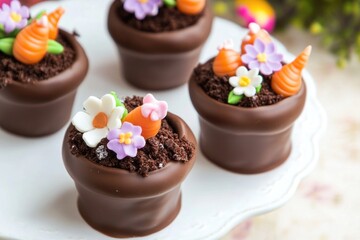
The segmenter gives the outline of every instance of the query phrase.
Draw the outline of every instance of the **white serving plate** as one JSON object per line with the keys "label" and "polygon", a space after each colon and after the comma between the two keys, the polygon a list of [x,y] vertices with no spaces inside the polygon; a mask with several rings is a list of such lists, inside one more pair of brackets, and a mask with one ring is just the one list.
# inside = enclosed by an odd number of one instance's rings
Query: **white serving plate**
{"label": "white serving plate", "polygon": [[[245,219],[268,212],[286,203],[294,193],[299,183],[314,167],[318,159],[319,134],[325,129],[326,121],[324,112],[316,97],[316,89],[311,75],[305,70],[304,77],[308,90],[308,95],[304,112],[295,124],[293,135],[293,150],[288,160],[281,166],[267,173],[252,175],[243,175],[231,173],[217,167],[205,159],[199,151],[196,164],[182,186],[182,209],[175,221],[165,229],[147,237],[134,239],[184,239],[188,240],[203,239],[217,239]],[[89,240],[112,239],[90,228],[79,215],[76,205],[77,194],[72,180],[64,168],[61,156],[62,140],[66,128],[48,137],[31,139],[12,135],[0,129],[0,239],[46,239],[57,240],[84,239]],[[73,113],[81,109],[83,101],[90,95],[100,96],[114,89],[120,96],[135,95],[145,95],[147,92],[136,89],[129,85],[120,78],[117,50],[107,31],[106,24],[106,16],[111,0],[69,0],[60,3],[67,10],[60,24],[69,31],[75,30],[81,34],[80,40],[88,55],[91,64],[88,75],[78,92]],[[170,110],[183,118],[193,130],[195,134],[199,135],[199,126],[196,113],[190,101],[187,85],[169,91],[153,92],[156,97],[168,101]],[[215,19],[212,33],[204,48],[200,61],[204,61],[216,54],[216,46],[225,39],[233,38],[236,46],[240,46],[240,40],[247,31],[224,19]],[[33,13],[43,9],[52,10],[58,6],[60,2],[45,2],[33,7]],[[278,45],[287,60],[293,58],[282,45]]]}

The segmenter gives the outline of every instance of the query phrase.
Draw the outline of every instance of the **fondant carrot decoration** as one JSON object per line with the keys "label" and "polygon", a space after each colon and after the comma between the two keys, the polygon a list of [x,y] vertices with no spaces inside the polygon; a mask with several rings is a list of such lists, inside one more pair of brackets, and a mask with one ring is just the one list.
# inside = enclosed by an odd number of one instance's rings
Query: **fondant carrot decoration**
{"label": "fondant carrot decoration", "polygon": [[213,65],[213,70],[215,74],[216,75],[221,77],[222,76],[226,75],[230,76],[234,76],[238,67],[242,65],[240,54],[234,50],[233,49],[233,43],[230,39],[218,47],[219,52],[217,56],[215,58]]}
{"label": "fondant carrot decoration", "polygon": [[133,124],[142,128],[142,132],[141,135],[146,139],[150,138],[154,136],[158,133],[161,126],[161,120],[166,116],[168,107],[166,101],[159,101],[154,98],[152,94],[147,94],[143,100],[143,105],[138,107],[133,110],[124,118],[124,122],[129,122]]}
{"label": "fondant carrot decoration", "polygon": [[206,2],[206,0],[177,0],[177,7],[179,11],[185,14],[194,15],[198,14],[199,13],[204,9]]}
{"label": "fondant carrot decoration", "polygon": [[47,48],[48,44],[49,36],[48,20],[46,16],[44,16],[40,19],[35,21],[26,27],[21,31],[19,33],[16,37],[13,48],[13,54],[16,59],[21,62],[27,64],[34,64],[42,60],[47,52]]}
{"label": "fondant carrot decoration", "polygon": [[62,7],[58,7],[58,8],[49,14],[48,13],[49,27],[49,39],[53,39],[54,41],[57,37],[58,33],[58,23],[60,19],[64,13],[65,11]]}
{"label": "fondant carrot decoration", "polygon": [[310,56],[312,47],[308,45],[303,51],[294,61],[286,65],[279,71],[274,73],[272,77],[271,84],[272,89],[278,94],[287,97],[294,95],[300,90],[302,81],[301,77],[301,73],[305,66]]}
{"label": "fondant carrot decoration", "polygon": [[269,43],[272,41],[270,36],[268,32],[265,30],[260,28],[260,26],[256,23],[250,23],[248,29],[249,27],[249,31],[248,33],[244,38],[241,44],[241,55],[246,54],[245,47],[247,44],[251,44],[252,45],[257,38],[261,39],[264,43]]}

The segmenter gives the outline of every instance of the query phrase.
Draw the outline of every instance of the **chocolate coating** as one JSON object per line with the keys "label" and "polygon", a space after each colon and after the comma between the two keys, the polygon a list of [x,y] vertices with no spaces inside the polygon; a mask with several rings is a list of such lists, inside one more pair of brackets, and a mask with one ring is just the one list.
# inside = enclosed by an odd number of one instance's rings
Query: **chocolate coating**
{"label": "chocolate coating", "polygon": [[[149,173],[149,176],[143,177],[135,173],[131,173],[125,170],[107,167],[94,163],[83,157],[77,157],[71,153],[69,142],[69,127],[64,138],[62,151],[64,163],[67,170],[73,179],[79,194],[78,203],[78,207],[82,216],[88,224],[97,230],[112,237],[129,237],[142,236],[150,234],[160,230],[172,222],[179,212],[181,205],[181,196],[180,185],[193,166],[196,156],[186,163],[170,162],[163,168]],[[166,118],[177,133],[181,137],[185,136],[189,141],[196,145],[196,141],[192,132],[185,122],[174,114],[168,113]]]}
{"label": "chocolate coating", "polygon": [[292,96],[272,105],[253,108],[244,108],[221,103],[209,97],[194,80],[194,76],[192,76],[189,83],[189,91],[192,102],[199,115],[200,127],[200,147],[203,153],[210,161],[223,168],[233,172],[242,173],[258,173],[270,170],[284,162],[288,157],[291,151],[291,135],[292,127],[294,122],[302,112],[306,98],[306,87],[304,81],[298,94]]}
{"label": "chocolate coating", "polygon": [[110,8],[108,18],[108,29],[111,36],[117,45],[122,66],[122,70],[125,78],[131,84],[140,88],[152,90],[158,90],[172,88],[186,83],[190,76],[193,68],[197,64],[202,47],[209,35],[211,30],[213,17],[209,6],[206,7],[203,17],[194,25],[180,30],[157,33],[152,33],[140,31],[126,25],[122,21],[117,15],[116,11],[121,5],[121,1],[114,1]]}
{"label": "chocolate coating", "polygon": [[7,131],[20,135],[31,137],[47,135],[55,132],[64,126],[70,118],[71,111],[77,88],[85,78],[88,68],[88,59],[83,49],[72,34],[60,30],[60,32],[72,46],[74,48],[76,55],[74,62],[70,67],[59,74],[46,80],[37,82],[30,84],[25,84],[14,81],[10,82],[5,88],[0,91],[0,126]]}

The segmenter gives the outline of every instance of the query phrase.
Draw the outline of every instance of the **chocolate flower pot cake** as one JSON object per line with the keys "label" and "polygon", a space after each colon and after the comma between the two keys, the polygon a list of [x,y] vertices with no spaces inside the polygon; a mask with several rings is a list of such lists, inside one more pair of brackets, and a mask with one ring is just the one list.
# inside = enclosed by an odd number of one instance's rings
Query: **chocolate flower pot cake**
{"label": "chocolate flower pot cake", "polygon": [[191,169],[195,161],[195,149],[196,143],[193,133],[182,119],[171,113],[166,114],[167,104],[162,101],[158,101],[150,94],[144,97],[142,106],[140,97],[126,98],[124,104],[113,94],[106,94],[101,100],[94,97],[90,98],[83,103],[86,113],[82,112],[75,115],[71,125],[66,132],[63,144],[63,158],[65,166],[75,183],[79,195],[78,200],[78,208],[81,215],[88,224],[97,230],[112,237],[127,237],[144,236],[163,229],[175,219],[181,207],[181,194],[180,185]]}
{"label": "chocolate flower pot cake", "polygon": [[305,100],[306,90],[303,86],[298,95],[293,98],[284,100],[280,103],[266,107],[253,109],[239,108],[232,106],[223,106],[215,100],[209,98],[195,82],[193,78],[190,81],[190,92],[192,101],[199,114],[201,132],[199,141],[201,150],[208,159],[219,166],[231,171],[241,173],[257,173],[269,170],[277,166],[285,161],[289,155],[291,150],[291,131],[293,123],[300,114]]}
{"label": "chocolate flower pot cake", "polygon": [[293,62],[283,65],[282,60],[282,55],[277,53],[276,48],[265,31],[261,29],[255,24],[249,24],[250,31],[243,41],[241,55],[233,49],[232,42],[228,41],[219,47],[219,52],[216,57],[203,64],[199,64],[195,69],[190,79],[189,90],[192,102],[199,115],[200,129],[200,147],[203,153],[210,161],[223,168],[238,173],[258,173],[270,170],[284,162],[288,157],[291,151],[291,135],[294,122],[302,112],[306,98],[306,87],[301,76],[301,72],[311,52],[311,46],[307,47]]}
{"label": "chocolate flower pot cake", "polygon": [[[192,70],[198,62],[199,56],[203,45],[210,33],[213,18],[209,6],[205,6],[205,0],[181,0],[177,1],[169,0],[151,0],[147,1],[127,0],[123,1],[117,0],[111,6],[108,19],[108,27],[110,34],[117,45],[122,66],[122,71],[126,80],[133,85],[143,89],[149,89],[158,90],[171,88],[179,86],[187,82]],[[150,11],[142,10],[146,9]]]}
{"label": "chocolate flower pot cake", "polygon": [[[29,13],[26,7],[21,7],[18,1],[12,1],[10,5],[0,10],[1,20],[6,19],[7,14],[12,11],[11,17],[4,22],[0,22],[4,27],[4,32],[0,32],[0,53],[1,57],[0,76],[0,127],[15,134],[32,137],[50,134],[62,128],[70,118],[71,111],[77,88],[83,80],[87,72],[88,66],[88,60],[83,49],[73,35],[61,30],[58,32],[57,23],[64,11],[61,7],[48,14],[42,12],[32,20],[28,21]],[[17,25],[12,24],[11,21],[16,21]]]}

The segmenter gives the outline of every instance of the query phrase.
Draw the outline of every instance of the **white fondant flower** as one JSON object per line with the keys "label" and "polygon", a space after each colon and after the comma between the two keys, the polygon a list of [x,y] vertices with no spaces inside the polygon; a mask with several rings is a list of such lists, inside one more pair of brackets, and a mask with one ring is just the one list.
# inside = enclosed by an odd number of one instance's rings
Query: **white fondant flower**
{"label": "white fondant flower", "polygon": [[74,125],[77,130],[83,133],[83,139],[88,147],[95,147],[102,139],[106,137],[109,131],[115,128],[121,128],[121,118],[125,110],[124,107],[120,106],[116,107],[116,102],[114,97],[110,94],[106,94],[100,99],[91,95],[83,104],[85,112],[78,112],[72,120],[72,124]]}
{"label": "white fondant flower", "polygon": [[256,88],[260,86],[262,82],[263,78],[259,74],[259,69],[255,68],[247,71],[247,67],[242,66],[238,68],[236,72],[236,76],[230,77],[229,82],[234,88],[233,92],[234,92],[235,95],[240,95],[244,94],[245,96],[250,97],[254,96],[256,93]]}

